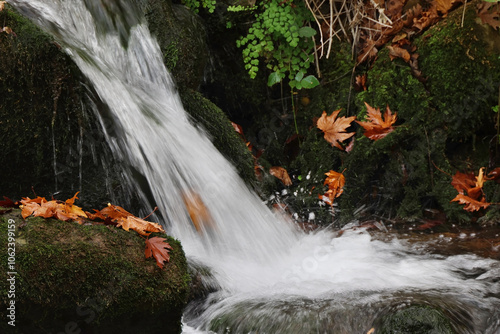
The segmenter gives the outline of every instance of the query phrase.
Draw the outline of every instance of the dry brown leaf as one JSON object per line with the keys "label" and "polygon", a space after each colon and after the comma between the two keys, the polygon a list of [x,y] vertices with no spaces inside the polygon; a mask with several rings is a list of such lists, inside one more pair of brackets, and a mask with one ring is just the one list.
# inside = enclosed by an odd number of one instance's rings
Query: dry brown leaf
{"label": "dry brown leaf", "polygon": [[148,258],[152,256],[155,258],[157,264],[159,268],[163,270],[164,262],[169,262],[170,258],[169,251],[173,249],[167,242],[165,242],[166,238],[155,237],[148,239],[146,241],[145,257]]}
{"label": "dry brown leaf", "polygon": [[439,19],[439,15],[438,15],[436,7],[432,6],[427,11],[423,12],[419,18],[413,20],[413,26],[421,31],[437,22]]}
{"label": "dry brown leaf", "polygon": [[322,115],[317,122],[317,127],[324,132],[324,137],[331,145],[336,147],[342,150],[345,150],[339,143],[351,137],[355,134],[354,132],[346,133],[345,130],[351,126],[352,121],[354,121],[356,117],[355,116],[347,117],[337,117],[341,109],[334,111],[329,117],[324,110]]}
{"label": "dry brown leaf", "polygon": [[328,185],[328,191],[323,195],[319,195],[319,198],[331,206],[332,206],[335,199],[340,196],[343,192],[343,188],[345,184],[345,178],[343,172],[339,173],[332,170],[324,174],[328,177],[324,180],[324,185]]}
{"label": "dry brown leaf", "polygon": [[120,227],[120,226],[126,231],[133,230],[140,234],[145,236],[149,236],[153,232],[164,232],[163,228],[159,224],[151,222],[146,221],[140,218],[131,215],[124,219],[120,220],[117,226]]}
{"label": "dry brown leaf", "polygon": [[483,2],[478,5],[478,16],[480,17],[483,24],[487,24],[494,28],[496,31],[499,26],[500,28],[500,6],[497,4]]}
{"label": "dry brown leaf", "polygon": [[457,190],[459,194],[465,194],[466,191],[471,188],[475,187],[476,182],[475,177],[473,172],[467,173],[462,173],[458,171],[457,171],[455,175],[452,178],[451,185]]}
{"label": "dry brown leaf", "polygon": [[4,7],[5,7],[6,1],[0,1],[0,11],[3,11]]}
{"label": "dry brown leaf", "polygon": [[489,180],[493,180],[498,183],[500,183],[500,167],[495,168],[495,169],[488,173],[488,175],[487,179]]}
{"label": "dry brown leaf", "polygon": [[393,124],[397,121],[397,113],[393,114],[387,105],[383,120],[379,107],[378,109],[373,108],[365,102],[367,109],[368,121],[355,121],[365,129],[364,135],[369,138],[373,140],[377,140],[383,138],[388,134],[394,130]]}
{"label": "dry brown leaf", "polygon": [[423,10],[422,6],[418,3],[417,5],[407,10],[405,18],[403,22],[405,26],[409,27],[413,26],[414,22],[418,20],[418,19],[421,15]]}
{"label": "dry brown leaf", "polygon": [[82,218],[87,218],[87,216],[80,207],[73,204],[75,199],[77,199],[78,191],[74,196],[74,197],[68,200],[64,204],[55,200],[49,201],[42,197],[38,197],[34,199],[24,198],[20,201],[22,205],[22,216],[25,218],[31,215],[44,218],[56,218],[64,221],[73,220],[81,223],[83,222]]}
{"label": "dry brown leaf", "polygon": [[367,76],[365,72],[364,74],[356,76],[354,86],[357,91],[366,91],[367,89]]}
{"label": "dry brown leaf", "polygon": [[117,227],[122,227],[125,231],[133,230],[140,234],[145,236],[149,236],[151,232],[165,232],[162,226],[156,223],[147,221],[137,217],[127,211],[121,207],[108,203],[108,206],[99,211],[97,210],[93,210],[97,212],[93,214],[86,212],[90,219],[94,219],[98,218],[106,221],[108,219],[115,223]]}
{"label": "dry brown leaf", "polygon": [[409,52],[405,49],[396,44],[387,47],[389,50],[389,56],[391,60],[393,60],[397,58],[402,58],[405,62],[409,62],[411,58],[411,56]]}
{"label": "dry brown leaf", "polygon": [[183,200],[189,215],[194,226],[198,232],[202,232],[203,228],[212,228],[216,226],[211,215],[208,209],[201,198],[196,192],[192,191],[184,191],[182,195]]}
{"label": "dry brown leaf", "polygon": [[279,179],[285,186],[289,186],[292,185],[292,182],[287,171],[287,170],[282,167],[276,166],[274,166],[269,169],[269,173]]}
{"label": "dry brown leaf", "polygon": [[481,208],[486,209],[491,203],[486,202],[484,197],[479,201],[476,200],[468,196],[462,194],[458,194],[453,200],[450,201],[455,201],[465,205],[464,210],[471,212],[480,210]]}

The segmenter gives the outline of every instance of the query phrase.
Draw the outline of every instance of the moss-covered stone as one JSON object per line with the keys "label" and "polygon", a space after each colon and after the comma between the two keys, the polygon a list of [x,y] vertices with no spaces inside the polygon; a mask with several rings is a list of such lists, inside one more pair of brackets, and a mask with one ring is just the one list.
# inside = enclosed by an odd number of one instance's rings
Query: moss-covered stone
{"label": "moss-covered stone", "polygon": [[[0,94],[2,98],[0,102],[0,158],[2,173],[0,184],[2,195],[18,198],[30,194],[33,186],[34,191],[48,195],[58,193],[64,197],[72,196],[75,192],[83,190],[80,196],[84,204],[101,204],[112,198],[114,193],[119,193],[119,185],[112,183],[115,168],[111,158],[102,160],[103,155],[110,157],[103,134],[88,106],[93,92],[84,85],[85,80],[78,69],[67,55],[62,52],[58,44],[29,21],[16,13],[9,7],[0,12],[0,19],[3,25],[11,27],[15,34],[0,33]],[[107,169],[101,167],[106,161],[110,163]],[[104,186],[108,177],[108,187]]]}
{"label": "moss-covered stone", "polygon": [[251,182],[255,180],[253,165],[253,157],[243,141],[231,125],[229,120],[223,111],[200,93],[193,90],[184,89],[180,94],[185,110],[192,116],[194,120],[204,128],[212,138],[214,144],[226,158],[232,162],[240,174],[247,182]]}
{"label": "moss-covered stone", "polygon": [[[173,249],[170,253],[170,262],[161,270],[152,258],[144,259],[145,242],[137,233],[102,225],[83,226],[72,222],[64,222],[52,219],[30,218],[23,220],[18,209],[12,213],[0,216],[0,240],[1,244],[0,263],[7,268],[9,254],[7,248],[9,225],[15,221],[15,263],[10,271],[18,273],[10,276],[5,269],[0,275],[1,306],[5,311],[11,300],[15,300],[15,327],[9,326],[6,312],[2,312],[0,332],[7,333],[75,332],[79,329],[87,333],[181,333],[180,319],[188,294],[189,277],[185,257],[179,241],[164,235]],[[15,277],[15,296],[9,298],[7,292],[12,290],[7,278]]]}
{"label": "moss-covered stone", "polygon": [[[116,133],[116,125],[112,117],[77,67],[53,39],[9,7],[0,13],[3,24],[12,28],[16,35],[0,34],[0,93],[2,97],[0,104],[0,159],[2,171],[0,182],[1,195],[16,198],[29,195],[32,191],[47,196],[54,195],[67,199],[80,190],[81,205],[85,207],[100,207],[110,201],[133,207],[137,202],[121,180],[124,164],[114,158],[108,146],[101,125],[97,122],[94,109],[98,109],[107,133],[112,136]],[[198,87],[205,63],[199,51],[204,48],[192,40],[203,39],[202,28],[192,13],[186,14],[187,9],[182,6],[172,6],[170,1],[139,1],[165,53],[165,61],[183,87]],[[186,92],[184,103],[196,108],[188,108],[204,126],[216,139],[216,146],[240,165],[248,164],[251,159],[237,135],[229,132],[230,125],[219,109],[206,101],[202,107],[200,96],[192,94],[194,100],[189,103]],[[191,21],[189,27],[180,19]],[[243,157],[231,156],[242,153]]]}
{"label": "moss-covered stone", "polygon": [[353,206],[367,196],[376,202],[376,213],[402,217],[421,217],[421,208],[437,208],[443,210],[451,221],[468,221],[472,218],[456,203],[448,202],[457,195],[450,183],[452,175],[458,170],[463,171],[470,169],[477,171],[481,166],[489,166],[495,159],[496,152],[489,150],[489,141],[495,137],[494,114],[490,108],[498,102],[498,84],[500,80],[500,62],[496,53],[491,52],[485,31],[490,29],[479,24],[474,7],[470,6],[466,12],[464,24],[461,28],[462,10],[458,10],[414,40],[419,56],[419,67],[425,80],[418,80],[412,73],[408,65],[398,59],[391,61],[386,48],[381,51],[377,60],[368,73],[369,89],[356,95],[356,102],[360,110],[359,119],[364,115],[364,102],[383,109],[385,105],[398,112],[398,129],[383,139],[376,142],[369,141],[365,138],[357,142],[353,152],[345,159],[346,175],[353,185],[354,192],[349,189],[340,203],[345,208]]}
{"label": "moss-covered stone", "polygon": [[454,333],[450,325],[450,321],[440,310],[426,306],[413,305],[390,314],[384,317],[378,322],[382,323],[376,327],[376,332],[382,334],[394,334],[398,333],[413,334],[449,334]]}
{"label": "moss-covered stone", "polygon": [[164,55],[164,63],[175,79],[177,84],[183,89],[184,87],[196,90],[200,86],[208,59],[208,52],[205,29],[199,17],[183,5],[174,4],[169,0],[150,0],[146,1],[138,0],[137,2],[142,4],[151,33],[155,36]]}

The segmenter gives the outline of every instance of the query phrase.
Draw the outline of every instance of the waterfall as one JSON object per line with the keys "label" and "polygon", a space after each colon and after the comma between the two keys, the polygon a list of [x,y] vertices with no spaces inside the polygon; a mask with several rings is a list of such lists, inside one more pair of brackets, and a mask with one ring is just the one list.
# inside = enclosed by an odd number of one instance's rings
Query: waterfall
{"label": "waterfall", "polygon": [[[196,126],[184,111],[172,80],[163,63],[163,56],[157,43],[150,34],[143,18],[123,0],[10,0],[11,4],[55,37],[93,85],[100,98],[106,103],[119,131],[106,137],[114,153],[145,177],[163,218],[168,233],[181,240],[188,260],[208,267],[220,290],[209,297],[204,305],[191,314],[187,311],[186,318],[191,326],[207,330],[213,320],[240,308],[255,316],[254,320],[265,316],[273,318],[262,324],[260,331],[298,333],[317,332],[313,327],[296,327],[273,329],[272,321],[294,322],[293,316],[285,317],[288,311],[298,315],[296,321],[318,315],[311,322],[321,322],[325,314],[357,307],[353,314],[369,305],[379,304],[383,307],[399,293],[405,302],[418,297],[405,295],[412,291],[424,291],[418,298],[432,296],[458,307],[457,315],[466,307],[472,319],[471,330],[465,325],[463,332],[495,332],[500,325],[487,319],[498,319],[499,283],[492,278],[500,272],[499,262],[472,256],[454,256],[446,258],[424,254],[396,239],[389,242],[372,240],[369,234],[361,232],[346,232],[340,239],[327,230],[306,234],[297,230],[292,223],[274,215],[242,182],[234,169],[215,148],[202,129]],[[211,223],[200,226],[200,232],[194,227],[185,204],[185,197],[195,199],[199,197],[208,209]],[[368,330],[377,313],[365,311],[366,319],[351,314],[353,327],[340,327],[338,332],[357,333]],[[480,274],[472,275],[479,268]]]}

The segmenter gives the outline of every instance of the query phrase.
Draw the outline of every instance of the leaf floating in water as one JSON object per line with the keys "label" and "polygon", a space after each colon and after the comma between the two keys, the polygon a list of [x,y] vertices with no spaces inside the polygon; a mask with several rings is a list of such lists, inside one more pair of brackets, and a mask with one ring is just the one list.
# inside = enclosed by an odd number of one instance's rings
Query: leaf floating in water
{"label": "leaf floating in water", "polygon": [[198,232],[202,232],[203,228],[214,228],[215,224],[210,213],[208,209],[201,198],[196,192],[192,191],[185,191],[182,195],[183,200],[189,215],[194,226]]}

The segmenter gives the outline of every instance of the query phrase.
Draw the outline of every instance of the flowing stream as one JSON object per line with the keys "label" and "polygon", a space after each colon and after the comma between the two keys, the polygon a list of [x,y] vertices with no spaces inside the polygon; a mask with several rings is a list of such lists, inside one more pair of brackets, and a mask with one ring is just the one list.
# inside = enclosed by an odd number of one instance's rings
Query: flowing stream
{"label": "flowing stream", "polygon": [[[364,231],[346,231],[340,238],[328,229],[307,234],[296,229],[293,224],[275,215],[242,182],[233,168],[214,147],[203,130],[194,125],[183,109],[171,78],[163,63],[163,55],[143,20],[126,0],[10,0],[11,4],[58,40],[89,80],[102,101],[106,104],[118,130],[106,137],[115,154],[145,177],[162,215],[168,233],[179,239],[193,268],[198,268],[202,281],[213,290],[204,297],[191,303],[184,314],[184,333],[205,333],[210,331],[240,333],[367,333],[373,327],[382,326],[388,315],[416,307],[413,312],[430,312],[435,310],[451,323],[440,333],[451,327],[457,333],[500,333],[500,262],[471,255],[440,256],[428,254],[401,240],[377,241]],[[199,232],[193,227],[184,199],[198,197],[209,208],[210,224],[201,224]]]}

